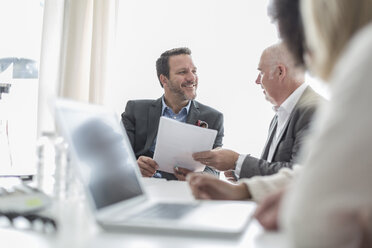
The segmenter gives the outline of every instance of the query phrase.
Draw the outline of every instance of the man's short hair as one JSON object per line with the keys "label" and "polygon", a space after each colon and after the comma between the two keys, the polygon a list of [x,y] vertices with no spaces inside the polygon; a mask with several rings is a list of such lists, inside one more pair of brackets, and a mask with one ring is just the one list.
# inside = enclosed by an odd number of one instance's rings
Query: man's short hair
{"label": "man's short hair", "polygon": [[160,83],[161,87],[163,87],[160,80],[160,76],[162,73],[165,77],[169,78],[169,57],[177,55],[183,55],[181,54],[191,55],[191,51],[189,48],[185,47],[180,47],[182,48],[176,48],[169,50],[168,50],[161,54],[161,56],[157,59],[156,64],[157,75]]}

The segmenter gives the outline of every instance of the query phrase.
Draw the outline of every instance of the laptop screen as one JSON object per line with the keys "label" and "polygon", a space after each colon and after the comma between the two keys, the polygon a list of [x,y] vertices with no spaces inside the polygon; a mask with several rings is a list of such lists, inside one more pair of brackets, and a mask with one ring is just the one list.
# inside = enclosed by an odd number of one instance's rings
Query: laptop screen
{"label": "laptop screen", "polygon": [[61,127],[67,139],[84,183],[88,189],[97,209],[105,207],[143,194],[142,188],[139,183],[135,169],[137,163],[127,136],[121,124],[115,114],[106,110],[99,106],[67,102],[61,101],[56,104],[57,119],[60,129]]}

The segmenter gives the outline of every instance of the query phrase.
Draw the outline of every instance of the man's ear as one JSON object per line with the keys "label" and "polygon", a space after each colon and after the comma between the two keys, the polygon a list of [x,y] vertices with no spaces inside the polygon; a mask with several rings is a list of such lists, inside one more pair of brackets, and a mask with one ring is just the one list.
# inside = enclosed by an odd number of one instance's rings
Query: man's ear
{"label": "man's ear", "polygon": [[286,78],[287,71],[286,67],[282,64],[279,64],[277,68],[278,70],[278,77],[280,81],[284,80],[285,76]]}
{"label": "man's ear", "polygon": [[159,78],[161,83],[164,89],[165,84],[166,86],[168,81],[166,80],[168,80],[167,77],[162,74],[160,74]]}

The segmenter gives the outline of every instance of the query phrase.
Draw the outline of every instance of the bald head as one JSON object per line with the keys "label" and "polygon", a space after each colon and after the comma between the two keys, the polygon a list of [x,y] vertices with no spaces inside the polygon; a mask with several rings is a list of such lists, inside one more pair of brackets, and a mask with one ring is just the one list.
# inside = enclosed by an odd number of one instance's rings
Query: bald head
{"label": "bald head", "polygon": [[261,85],[264,90],[264,92],[266,99],[276,106],[280,106],[288,96],[292,94],[304,81],[304,70],[296,65],[295,61],[290,53],[284,43],[279,43],[266,48],[262,53],[258,68],[260,72],[256,80],[256,83]]}
{"label": "bald head", "polygon": [[291,81],[295,81],[298,83],[302,83],[304,80],[304,72],[303,68],[296,65],[295,61],[292,56],[292,55],[288,50],[286,45],[282,42],[273,45],[265,49],[262,54],[262,57],[265,57],[266,61],[274,70],[277,65],[282,65],[286,67],[287,75]]}

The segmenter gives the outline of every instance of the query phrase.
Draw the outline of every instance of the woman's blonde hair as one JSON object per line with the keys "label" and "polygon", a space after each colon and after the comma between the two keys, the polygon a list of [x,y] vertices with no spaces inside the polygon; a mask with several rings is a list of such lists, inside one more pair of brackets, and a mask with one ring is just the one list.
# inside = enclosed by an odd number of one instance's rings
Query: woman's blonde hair
{"label": "woman's blonde hair", "polygon": [[372,0],[301,0],[301,12],[304,25],[306,45],[310,56],[304,60],[306,60],[311,71],[325,80],[328,80],[332,72],[333,68],[341,53],[353,35],[361,28],[372,20]]}

